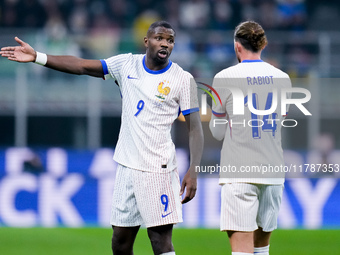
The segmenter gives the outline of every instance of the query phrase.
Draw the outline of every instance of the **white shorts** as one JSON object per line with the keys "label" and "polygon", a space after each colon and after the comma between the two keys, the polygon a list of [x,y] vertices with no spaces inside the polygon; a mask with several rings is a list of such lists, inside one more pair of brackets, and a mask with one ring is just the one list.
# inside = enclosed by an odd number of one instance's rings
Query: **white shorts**
{"label": "white shorts", "polygon": [[229,230],[234,231],[253,231],[261,227],[266,232],[270,232],[277,228],[277,221],[283,190],[283,185],[252,184],[248,183],[227,183],[222,186],[221,193],[221,218],[220,227],[221,231],[225,231]]}
{"label": "white shorts", "polygon": [[139,226],[143,224],[147,227],[151,227],[182,222],[182,207],[180,194],[180,182],[177,170],[174,170],[168,173],[157,173],[135,170],[118,164],[114,189],[110,223],[114,226],[126,227]]}

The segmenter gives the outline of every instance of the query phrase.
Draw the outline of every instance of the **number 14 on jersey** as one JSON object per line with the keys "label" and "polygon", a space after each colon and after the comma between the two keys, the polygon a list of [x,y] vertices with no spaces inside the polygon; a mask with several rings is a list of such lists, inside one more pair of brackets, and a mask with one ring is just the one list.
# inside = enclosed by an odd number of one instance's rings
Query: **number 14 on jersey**
{"label": "number 14 on jersey", "polygon": [[[254,139],[261,139],[261,129],[265,132],[272,132],[272,134],[275,138],[276,128],[277,130],[277,125],[275,121],[277,116],[277,112],[276,114],[275,112],[268,115],[264,115],[262,120],[257,117],[259,116],[251,112],[251,119],[252,135]],[[265,110],[271,109],[270,108],[272,104],[273,94],[272,92],[268,93],[268,94],[265,106]],[[259,104],[258,96],[256,93],[252,93],[252,98],[253,106],[255,109],[259,109]],[[248,102],[248,97],[247,95],[244,99],[244,105],[247,106]]]}

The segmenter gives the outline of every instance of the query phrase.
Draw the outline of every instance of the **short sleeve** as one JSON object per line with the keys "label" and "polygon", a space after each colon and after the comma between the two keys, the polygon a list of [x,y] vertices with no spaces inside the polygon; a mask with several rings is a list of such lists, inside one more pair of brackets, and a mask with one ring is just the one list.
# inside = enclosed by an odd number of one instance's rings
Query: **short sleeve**
{"label": "short sleeve", "polygon": [[199,111],[199,107],[197,93],[197,86],[195,81],[191,74],[187,73],[189,72],[184,72],[183,85],[181,91],[179,100],[180,108],[182,111],[182,115],[187,115],[194,112],[198,112]]}
{"label": "short sleeve", "polygon": [[227,97],[228,99],[230,93],[228,89],[225,88],[226,84],[226,78],[223,78],[218,75],[217,74],[214,78],[212,87],[216,91],[212,91],[214,95],[215,94],[216,94],[214,98],[215,99],[212,103],[212,112],[215,116],[219,117],[223,117],[226,116],[226,105]]}
{"label": "short sleeve", "polygon": [[100,60],[102,64],[103,67],[104,77],[105,80],[112,78],[116,79],[116,80],[120,78],[120,72],[124,64],[127,62],[128,58],[132,56],[132,54],[130,53],[128,54],[122,54],[108,58],[104,60]]}

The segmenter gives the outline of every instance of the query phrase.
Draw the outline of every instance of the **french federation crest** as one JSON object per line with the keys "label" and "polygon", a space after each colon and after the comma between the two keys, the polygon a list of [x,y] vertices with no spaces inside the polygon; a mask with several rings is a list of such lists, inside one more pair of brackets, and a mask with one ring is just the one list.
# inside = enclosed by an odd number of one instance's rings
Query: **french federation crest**
{"label": "french federation crest", "polygon": [[165,96],[167,96],[170,92],[170,87],[167,87],[167,86],[163,88],[163,87],[165,84],[169,84],[169,81],[165,81],[165,80],[161,82],[160,82],[157,88],[157,89],[159,93],[158,95],[154,95],[160,100],[158,101],[163,102],[165,100]]}

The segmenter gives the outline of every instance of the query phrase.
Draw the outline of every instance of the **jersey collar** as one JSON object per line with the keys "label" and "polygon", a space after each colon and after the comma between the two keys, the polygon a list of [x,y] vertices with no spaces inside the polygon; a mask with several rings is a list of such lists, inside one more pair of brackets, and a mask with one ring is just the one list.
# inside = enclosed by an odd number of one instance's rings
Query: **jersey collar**
{"label": "jersey collar", "polygon": [[146,72],[150,73],[151,74],[161,74],[165,72],[171,67],[172,63],[172,62],[170,59],[168,65],[164,68],[160,70],[155,71],[148,68],[145,63],[145,56],[144,54],[143,61],[143,66]]}
{"label": "jersey collar", "polygon": [[240,63],[246,63],[259,62],[265,62],[263,60],[259,59],[255,60],[244,60]]}

